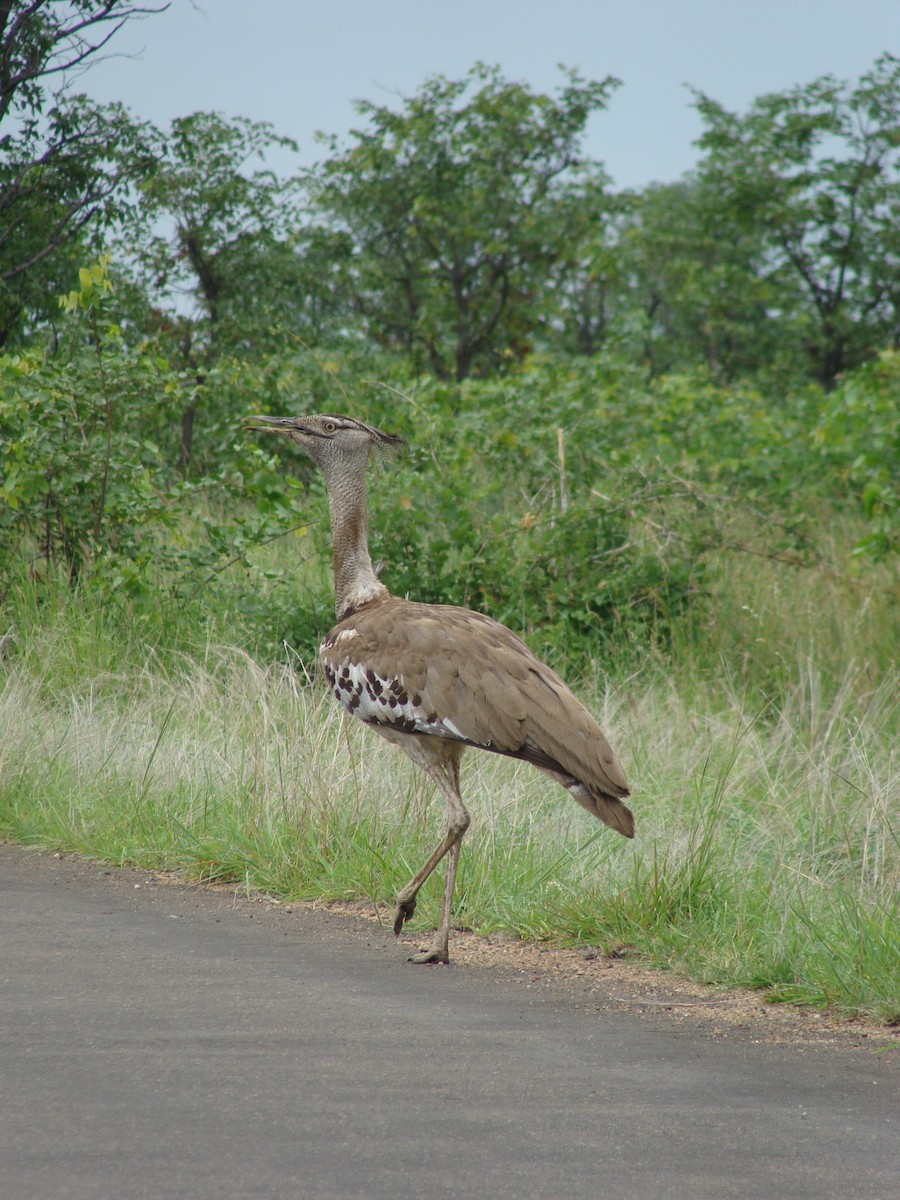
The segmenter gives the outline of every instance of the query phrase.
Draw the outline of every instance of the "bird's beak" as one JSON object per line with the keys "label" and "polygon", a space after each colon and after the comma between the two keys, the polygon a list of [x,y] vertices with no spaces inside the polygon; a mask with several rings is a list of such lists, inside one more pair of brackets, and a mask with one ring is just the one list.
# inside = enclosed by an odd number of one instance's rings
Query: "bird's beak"
{"label": "bird's beak", "polygon": [[245,431],[253,431],[288,435],[299,426],[294,418],[285,418],[261,416],[249,416],[242,419],[242,426]]}

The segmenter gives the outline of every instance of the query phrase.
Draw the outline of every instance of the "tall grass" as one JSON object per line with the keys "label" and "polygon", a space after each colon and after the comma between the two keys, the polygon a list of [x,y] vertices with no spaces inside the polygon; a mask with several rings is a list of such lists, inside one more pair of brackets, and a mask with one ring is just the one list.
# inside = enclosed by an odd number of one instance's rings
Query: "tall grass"
{"label": "tall grass", "polygon": [[[608,685],[584,663],[582,694],[621,751],[633,786],[638,835],[632,844],[601,828],[542,776],[520,765],[485,754],[467,757],[462,785],[474,819],[464,847],[457,898],[458,922],[475,929],[582,942],[680,969],[708,982],[764,988],[770,998],[900,1021],[900,849],[898,845],[897,670],[860,653],[885,634],[886,608],[873,592],[862,616],[852,587],[817,625],[815,605],[786,598],[778,569],[768,565],[730,591],[722,579],[719,618],[708,631],[708,659],[699,663],[696,638],[684,643],[672,666],[649,659],[636,674]],[[154,643],[108,613],[80,603],[30,613],[22,599],[0,689],[0,831],[20,841],[72,850],[121,864],[177,869],[198,880],[227,879],[283,897],[365,897],[387,906],[440,836],[443,807],[423,777],[397,752],[340,715],[292,651],[270,666],[215,636]],[[436,921],[440,883],[433,878],[416,911],[418,928]],[[755,622],[761,641],[734,636],[730,617]],[[805,599],[840,585],[809,576]],[[751,614],[732,604],[739,593]]]}

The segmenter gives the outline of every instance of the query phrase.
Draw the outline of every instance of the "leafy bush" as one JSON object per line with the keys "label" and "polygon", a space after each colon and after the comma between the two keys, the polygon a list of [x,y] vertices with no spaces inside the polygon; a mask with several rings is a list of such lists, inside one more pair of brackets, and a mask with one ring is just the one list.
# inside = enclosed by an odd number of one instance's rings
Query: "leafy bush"
{"label": "leafy bush", "polygon": [[104,300],[111,287],[105,261],[81,270],[80,288],[63,299],[80,339],[72,356],[47,358],[38,352],[0,358],[0,414],[6,435],[3,440],[0,527],[4,548],[26,547],[52,566],[62,566],[73,586],[89,564],[104,573],[109,583],[135,582],[157,550],[159,529],[172,525],[177,513],[170,478],[155,437],[178,402],[178,383],[162,360],[149,353],[125,354],[119,327],[104,320]]}
{"label": "leafy bush", "polygon": [[[428,602],[454,603],[481,609],[523,633],[542,652],[585,662],[598,655],[608,662],[670,644],[675,625],[693,605],[704,604],[705,576],[711,554],[736,547],[774,556],[797,542],[795,531],[769,521],[770,512],[739,502],[713,479],[706,482],[680,452],[669,456],[683,468],[679,471],[651,452],[652,437],[643,429],[644,449],[630,463],[621,445],[614,445],[624,424],[646,425],[650,408],[637,412],[629,389],[603,394],[584,386],[555,390],[545,403],[534,391],[548,387],[547,377],[467,384],[462,389],[426,382],[407,398],[399,390],[357,391],[340,405],[411,440],[409,455],[372,478],[370,493],[372,555],[382,563],[385,582],[395,593]],[[328,564],[328,515],[323,490],[307,463],[286,444],[276,447],[284,456],[286,477],[295,472],[312,483],[299,505],[313,533],[318,562]],[[306,644],[316,635],[308,617],[332,619],[317,584],[306,593],[306,614],[291,613],[286,626]]]}
{"label": "leafy bush", "polygon": [[[830,398],[814,387],[773,399],[747,383],[724,389],[699,371],[647,381],[633,364],[611,355],[575,360],[533,360],[502,380],[404,382],[387,358],[379,363],[384,386],[371,386],[355,358],[319,361],[301,348],[260,363],[222,362],[202,381],[174,369],[153,342],[137,341],[116,322],[106,264],[82,270],[79,288],[65,298],[64,352],[50,358],[35,352],[0,359],[1,470],[0,544],[7,566],[26,553],[34,574],[59,566],[71,582],[152,606],[163,588],[168,597],[189,598],[214,585],[209,607],[234,614],[251,644],[278,654],[282,641],[311,646],[332,618],[326,499],[312,466],[284,445],[244,438],[237,427],[244,413],[346,410],[409,438],[411,452],[372,486],[372,548],[393,591],[427,601],[471,605],[520,630],[544,653],[580,661],[664,650],[688,615],[701,615],[708,602],[708,573],[715,556],[736,551],[795,565],[813,562],[812,521],[853,488],[868,507],[874,528],[861,547],[884,557],[893,545],[896,508],[896,432],[890,418],[898,371],[896,355],[853,374]],[[179,456],[180,417],[199,397],[196,462],[215,468],[215,474],[191,478]],[[291,555],[271,554],[266,545],[290,528],[310,536],[302,572]]]}
{"label": "leafy bush", "polygon": [[896,550],[900,539],[900,353],[892,350],[883,352],[875,362],[868,363],[846,377],[828,399],[814,431],[814,439],[831,476],[852,490],[869,523],[869,531],[856,545],[856,553],[881,558]]}
{"label": "leafy bush", "polygon": [[[24,555],[35,577],[62,570],[72,587],[88,583],[108,594],[123,593],[136,603],[156,604],[158,587],[177,590],[187,576],[204,576],[283,526],[293,516],[286,506],[283,483],[273,477],[267,456],[249,446],[238,447],[213,478],[187,479],[180,470],[178,440],[181,413],[197,385],[172,368],[148,341],[133,347],[113,319],[107,259],[80,270],[79,287],[61,299],[66,312],[63,352],[49,357],[38,351],[0,357],[0,555],[7,581]],[[257,500],[257,511],[245,510],[244,493]]]}

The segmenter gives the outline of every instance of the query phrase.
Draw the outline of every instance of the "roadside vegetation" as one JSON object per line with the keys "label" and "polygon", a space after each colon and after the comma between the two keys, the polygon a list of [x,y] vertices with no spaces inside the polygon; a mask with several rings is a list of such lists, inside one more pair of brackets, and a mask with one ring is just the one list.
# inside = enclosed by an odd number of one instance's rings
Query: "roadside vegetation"
{"label": "roadside vegetation", "polygon": [[[363,130],[290,181],[254,169],[255,156],[281,137],[265,126],[196,113],[165,135],[58,90],[34,47],[82,53],[52,5],[30,5],[27,19],[0,29],[8,63],[23,65],[0,82],[2,200],[0,204],[0,837],[297,898],[364,898],[386,906],[439,836],[442,809],[406,758],[341,718],[315,679],[315,646],[333,618],[327,510],[319,479],[297,458],[241,436],[240,417],[253,412],[345,411],[408,438],[408,456],[372,473],[372,549],[393,592],[475,607],[507,623],[563,673],[600,719],[627,768],[639,833],[632,844],[610,837],[538,773],[486,755],[468,756],[464,789],[473,814],[457,890],[457,920],[471,929],[586,944],[720,984],[763,988],[768,998],[900,1022],[900,681],[897,662],[900,355],[897,348],[900,73],[889,57],[853,86],[825,79],[731,115],[699,95],[705,159],[692,177],[627,195],[577,152],[586,117],[609,104],[617,83],[566,76],[557,95],[547,98],[480,66],[464,81],[433,80],[396,110],[362,104]],[[440,880],[423,888],[413,930],[436,920]],[[84,2],[82,16],[137,8]],[[129,136],[99,136],[112,120]]]}

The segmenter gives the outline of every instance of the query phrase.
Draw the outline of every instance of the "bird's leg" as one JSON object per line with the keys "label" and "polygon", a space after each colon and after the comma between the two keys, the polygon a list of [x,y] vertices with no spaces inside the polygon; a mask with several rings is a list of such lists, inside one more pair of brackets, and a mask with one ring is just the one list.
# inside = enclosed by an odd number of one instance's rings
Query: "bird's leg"
{"label": "bird's leg", "polygon": [[[451,860],[454,864],[458,857],[459,844],[470,822],[470,815],[459,801],[458,812],[451,813],[445,836],[422,868],[410,882],[398,893],[395,912],[394,933],[399,936],[403,925],[414,913],[418,892],[444,856],[456,851]],[[452,887],[453,879],[449,876],[455,876],[455,864],[451,873],[449,863],[447,879]],[[446,882],[445,884],[445,907],[446,905]]]}
{"label": "bird's leg", "polygon": [[440,922],[430,947],[411,956],[408,961],[418,964],[435,963],[449,964],[449,934],[452,915],[452,900],[461,848],[461,836],[448,850]]}
{"label": "bird's leg", "polygon": [[422,868],[398,895],[395,913],[394,932],[398,937],[404,924],[414,913],[418,891],[441,860],[448,855],[440,923],[430,949],[411,957],[410,961],[418,963],[435,962],[449,963],[448,945],[453,893],[458,864],[461,840],[470,822],[470,816],[462,802],[459,792],[459,759],[456,755],[439,763],[422,764],[440,788],[448,807],[448,822],[445,836]]}
{"label": "bird's leg", "polygon": [[404,923],[411,918],[415,910],[418,891],[441,860],[462,835],[463,830],[457,833],[449,824],[444,838],[415,877],[398,893],[395,912],[394,933],[399,936]]}

